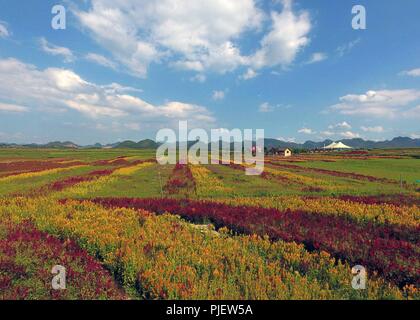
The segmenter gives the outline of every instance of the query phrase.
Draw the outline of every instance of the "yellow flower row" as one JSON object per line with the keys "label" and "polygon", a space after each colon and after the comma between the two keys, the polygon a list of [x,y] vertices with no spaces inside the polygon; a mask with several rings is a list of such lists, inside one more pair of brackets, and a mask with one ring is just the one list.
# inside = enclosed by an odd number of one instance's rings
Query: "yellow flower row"
{"label": "yellow flower row", "polygon": [[195,181],[196,185],[197,195],[201,196],[205,196],[210,193],[217,192],[221,192],[223,193],[232,191],[232,189],[225,186],[222,181],[218,178],[210,171],[206,168],[202,166],[196,165],[190,165],[190,169]]}
{"label": "yellow flower row", "polygon": [[292,182],[296,182],[303,185],[310,187],[320,187],[324,189],[333,191],[336,190],[340,189],[340,186],[334,185],[336,186],[331,186],[331,184],[326,181],[319,179],[298,174],[287,171],[269,168],[270,167],[265,167],[264,172],[272,175],[282,177],[287,179],[291,181]]}
{"label": "yellow flower row", "polygon": [[88,194],[94,194],[99,191],[105,186],[110,184],[120,178],[133,174],[138,171],[145,168],[149,167],[154,164],[150,162],[145,162],[147,163],[143,163],[129,167],[125,167],[115,170],[111,175],[107,176],[100,177],[96,180],[88,181],[81,182],[75,185],[53,194],[53,197],[58,198],[79,198],[83,197]]}
{"label": "yellow flower row", "polygon": [[133,166],[125,167],[115,170],[112,175],[116,175],[125,176],[131,175],[142,169],[143,169],[151,166],[155,164],[151,162],[146,162]]}
{"label": "yellow flower row", "polygon": [[85,167],[87,167],[87,165],[78,165],[76,166],[72,166],[64,168],[59,168],[51,169],[35,172],[30,172],[9,176],[2,178],[0,178],[0,182],[8,182],[12,181],[39,177],[47,175],[52,175],[58,173],[80,168]]}
{"label": "yellow flower row", "polygon": [[101,190],[104,186],[109,184],[117,180],[117,176],[104,176],[92,181],[85,181],[74,185],[61,191],[56,192],[51,194],[51,196],[58,199],[61,198],[80,198],[88,194],[93,194]]}
{"label": "yellow flower row", "polygon": [[310,198],[295,196],[273,196],[275,197],[241,198],[219,199],[217,201],[233,205],[244,205],[278,209],[283,212],[287,209],[304,211],[319,214],[339,216],[346,216],[361,222],[373,221],[379,224],[384,224],[388,223],[405,226],[416,227],[420,227],[420,208],[417,206],[397,206],[390,204],[368,204],[346,201],[330,197]]}
{"label": "yellow flower row", "polygon": [[[178,217],[171,215],[156,216],[146,212],[127,209],[107,209],[89,202],[80,202],[70,201],[64,204],[60,204],[47,198],[30,199],[18,198],[0,201],[0,223],[5,221],[17,223],[30,218],[39,229],[61,237],[74,239],[92,254],[103,257],[104,263],[122,280],[125,288],[132,292],[140,286],[139,292],[146,298],[185,299],[351,299],[362,298],[367,299],[404,298],[400,290],[380,280],[370,278],[368,289],[360,291],[351,289],[352,274],[348,265],[337,263],[326,253],[308,253],[302,245],[280,241],[274,243],[256,236],[232,236],[225,228],[215,232],[212,228],[192,226]],[[410,294],[417,294],[417,288],[410,288]]]}

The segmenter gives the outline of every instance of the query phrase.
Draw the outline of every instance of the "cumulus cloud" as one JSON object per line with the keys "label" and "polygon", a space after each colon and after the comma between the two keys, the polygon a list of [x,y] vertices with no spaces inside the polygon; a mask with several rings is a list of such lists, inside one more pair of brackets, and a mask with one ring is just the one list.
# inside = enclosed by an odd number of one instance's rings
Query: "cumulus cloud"
{"label": "cumulus cloud", "polygon": [[403,116],[406,118],[420,118],[420,105],[410,109],[403,112]]}
{"label": "cumulus cloud", "polygon": [[296,142],[296,138],[294,137],[278,137],[277,140],[287,142],[294,143]]}
{"label": "cumulus cloud", "polygon": [[[253,71],[261,68],[281,65],[286,66],[292,63],[297,55],[309,42],[308,35],[311,29],[309,12],[294,13],[291,0],[282,0],[283,8],[278,11],[272,11],[269,18],[260,7],[261,3],[257,0],[203,0],[199,1],[179,0],[163,0],[159,1],[139,0],[116,1],[112,0],[90,0],[90,7],[86,10],[75,10],[75,13],[84,29],[120,63],[132,74],[139,77],[146,77],[148,69],[151,63],[171,61],[168,64],[176,68],[200,72],[213,71],[223,73],[232,71],[240,67],[246,67]],[[268,28],[268,33],[262,36],[259,47],[253,48],[254,54],[247,56],[242,54],[238,42],[248,32],[256,32]],[[248,72],[248,77],[253,76],[252,72]]]}
{"label": "cumulus cloud", "polygon": [[320,134],[323,137],[331,137],[335,135],[336,135],[336,133],[332,131],[326,130],[325,131],[321,131]]}
{"label": "cumulus cloud", "polygon": [[344,121],[345,122],[338,123],[334,125],[331,125],[327,128],[331,130],[332,129],[351,129],[352,127],[348,122]]}
{"label": "cumulus cloud", "polygon": [[39,42],[41,49],[45,52],[50,55],[57,56],[62,56],[67,63],[75,61],[75,57],[71,50],[65,47],[62,47],[54,45],[50,43],[44,38],[40,38]]}
{"label": "cumulus cloud", "polygon": [[85,57],[86,60],[90,61],[102,66],[115,70],[117,70],[117,64],[109,59],[101,55],[94,53],[88,53]]}
{"label": "cumulus cloud", "polygon": [[10,35],[10,31],[9,31],[6,23],[0,20],[0,38],[8,38]]}
{"label": "cumulus cloud", "polygon": [[264,113],[269,113],[275,111],[275,107],[271,105],[267,102],[262,103],[259,107],[259,112]]}
{"label": "cumulus cloud", "polygon": [[351,94],[341,97],[339,103],[328,108],[328,111],[337,112],[344,115],[364,116],[381,117],[393,118],[404,117],[415,112],[416,111],[411,104],[420,101],[420,90],[412,89],[407,89],[403,90],[383,90],[377,91],[371,90],[361,95]]}
{"label": "cumulus cloud", "polygon": [[213,95],[212,96],[213,100],[217,101],[218,100],[223,100],[225,97],[225,93],[224,91],[220,91],[216,90],[217,91],[213,91]]}
{"label": "cumulus cloud", "polygon": [[404,75],[414,77],[420,77],[420,68],[416,68],[418,69],[414,69],[401,72],[401,75]]}
{"label": "cumulus cloud", "polygon": [[[189,120],[192,124],[207,125],[216,121],[211,113],[203,106],[175,101],[168,101],[159,105],[154,105],[143,100],[137,96],[128,93],[133,92],[139,92],[139,90],[114,83],[109,85],[100,85],[89,82],[83,79],[73,71],[65,69],[51,68],[40,70],[34,66],[27,64],[15,59],[0,59],[0,101],[13,98],[14,107],[10,104],[7,109],[24,110],[16,107],[27,106],[37,110],[56,109],[74,110],[86,116],[97,119],[104,118],[122,118],[131,122],[138,119],[167,125],[178,120]],[[1,108],[5,109],[7,105],[3,103]]]}
{"label": "cumulus cloud", "polygon": [[347,139],[359,138],[361,137],[360,134],[350,131],[346,131],[339,133],[340,136]]}
{"label": "cumulus cloud", "polygon": [[312,64],[324,61],[325,60],[329,57],[328,56],[326,53],[319,52],[315,52],[317,53],[312,54],[311,58],[305,63],[310,64]]}
{"label": "cumulus cloud", "polygon": [[254,78],[258,76],[258,73],[251,68],[248,68],[246,72],[241,76],[240,75],[240,79],[245,80],[249,80]]}
{"label": "cumulus cloud", "polygon": [[312,135],[317,133],[312,129],[308,128],[303,128],[299,130],[298,129],[298,133],[309,135]]}
{"label": "cumulus cloud", "polygon": [[286,66],[292,63],[297,55],[310,41],[308,35],[311,29],[311,23],[308,11],[296,14],[292,11],[292,0],[283,0],[284,7],[282,12],[271,12],[271,18],[272,24],[271,31],[261,40],[261,47],[251,59],[251,63],[255,68],[270,67],[279,65]]}
{"label": "cumulus cloud", "polygon": [[16,113],[27,112],[28,110],[28,108],[27,107],[13,104],[9,104],[3,103],[0,102],[0,112],[4,111],[5,112],[18,112]]}
{"label": "cumulus cloud", "polygon": [[382,133],[384,132],[384,128],[381,126],[377,126],[369,127],[363,126],[362,125],[361,130],[365,132],[376,133]]}
{"label": "cumulus cloud", "polygon": [[191,80],[189,81],[203,83],[207,80],[207,77],[203,74],[197,74],[189,79]]}
{"label": "cumulus cloud", "polygon": [[336,51],[338,55],[338,56],[342,57],[347,54],[351,52],[355,46],[356,47],[361,41],[361,40],[362,39],[358,38],[354,40],[342,45],[338,47],[337,47]]}

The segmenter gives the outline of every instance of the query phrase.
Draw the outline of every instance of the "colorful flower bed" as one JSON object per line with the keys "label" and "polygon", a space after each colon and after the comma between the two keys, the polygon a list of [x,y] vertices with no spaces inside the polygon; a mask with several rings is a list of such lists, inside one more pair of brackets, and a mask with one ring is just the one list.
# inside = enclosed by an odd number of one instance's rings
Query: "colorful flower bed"
{"label": "colorful flower bed", "polygon": [[77,165],[75,166],[69,166],[61,168],[49,169],[41,171],[37,171],[24,173],[20,173],[16,175],[12,175],[0,178],[0,182],[4,182],[17,181],[23,179],[33,178],[48,175],[53,175],[58,173],[75,169],[85,167],[88,165]]}
{"label": "colorful flower bed", "polygon": [[237,232],[250,234],[267,235],[273,240],[295,241],[299,243],[303,243],[308,250],[325,250],[337,258],[356,264],[361,264],[368,268],[379,272],[384,278],[401,286],[412,284],[419,286],[420,266],[420,249],[417,242],[409,242],[414,233],[418,235],[418,229],[403,228],[386,226],[378,226],[372,223],[359,224],[341,217],[320,215],[299,211],[292,211],[288,210],[284,212],[274,209],[242,206],[230,206],[223,204],[211,202],[168,199],[96,199],[94,203],[99,203],[108,207],[122,207],[143,209],[158,213],[170,212],[195,222],[211,221],[218,228],[225,226]]}
{"label": "colorful flower bed", "polygon": [[[402,227],[409,227],[409,229],[418,229],[420,225],[420,210],[419,206],[411,205],[406,206],[370,201],[365,202],[361,201],[353,201],[354,197],[347,196],[338,198],[328,197],[285,196],[276,196],[274,197],[266,197],[234,198],[218,199],[214,201],[236,206],[250,206],[277,209],[281,211],[289,210],[310,212],[316,214],[331,216],[340,216],[362,224],[369,223],[373,223],[377,225],[386,225],[390,226],[395,225]],[[418,240],[419,236],[415,231],[410,237]]]}
{"label": "colorful flower bed", "polygon": [[177,163],[174,168],[171,176],[166,183],[164,187],[165,192],[169,194],[182,194],[189,197],[192,193],[195,193],[195,187],[196,189],[194,178],[190,169],[191,168],[187,165]]}
{"label": "colorful flower bed", "polygon": [[[0,227],[1,234],[0,239],[0,299],[17,300],[72,299],[124,299],[125,295],[108,272],[102,266],[71,240],[61,241],[57,238],[35,229],[31,223],[27,222],[17,225],[10,224],[3,221]],[[51,282],[54,275],[50,273],[54,265],[63,265],[66,269],[66,290],[53,290]]]}
{"label": "colorful flower bed", "polygon": [[389,204],[395,206],[415,206],[420,207],[420,197],[405,195],[387,195],[365,196],[351,196],[345,195],[338,198],[345,201],[356,202],[366,204]]}
{"label": "colorful flower bed", "polygon": [[[297,185],[309,192],[321,192],[326,190],[335,191],[339,190],[341,186],[332,186],[326,181],[319,179],[301,175],[297,174],[287,171],[282,171],[270,168],[266,166],[263,173],[261,174],[261,178],[278,181],[286,185]],[[245,171],[245,167],[243,165],[233,164],[228,165],[233,169]]]}
{"label": "colorful flower bed", "polygon": [[78,161],[61,161],[57,160],[53,161],[38,161],[35,160],[31,161],[20,161],[4,162],[0,162],[0,171],[1,177],[13,176],[24,173],[45,171],[46,170],[61,168],[71,167],[79,165],[84,165],[85,163]]}
{"label": "colorful flower bed", "polygon": [[222,181],[215,176],[211,171],[202,166],[195,165],[191,165],[190,168],[196,186],[197,196],[205,196],[211,193],[224,193],[233,191],[232,189],[225,186]]}
{"label": "colorful flower bed", "polygon": [[140,170],[153,165],[153,162],[141,161],[135,161],[112,169],[96,170],[91,172],[86,175],[72,177],[58,181],[46,188],[57,192],[61,192],[61,194],[56,194],[55,197],[59,197],[65,194],[67,196],[71,195],[75,197],[79,197],[99,189],[105,185],[112,182],[118,177],[128,176]]}
{"label": "colorful flower bed", "polygon": [[321,169],[317,168],[313,168],[303,167],[295,165],[277,163],[277,162],[270,161],[269,163],[274,166],[283,168],[290,169],[302,172],[311,172],[323,174],[338,177],[348,178],[352,179],[361,180],[372,182],[389,183],[393,184],[397,183],[396,181],[384,178],[380,178],[376,177],[353,173],[349,173],[332,170]]}
{"label": "colorful flower bed", "polygon": [[73,239],[91,254],[102,257],[105,264],[123,284],[130,294],[151,299],[347,299],[389,299],[416,298],[416,291],[413,287],[403,292],[371,274],[367,290],[353,290],[350,284],[353,276],[348,265],[336,261],[326,252],[307,252],[302,245],[280,241],[274,243],[256,236],[232,236],[224,227],[216,233],[211,229],[191,225],[175,216],[166,214],[157,216],[141,210],[114,208],[106,209],[90,202],[68,201],[60,205],[48,199],[34,199],[18,198],[0,201],[0,221],[11,221],[18,223],[31,218],[38,228],[53,235]]}

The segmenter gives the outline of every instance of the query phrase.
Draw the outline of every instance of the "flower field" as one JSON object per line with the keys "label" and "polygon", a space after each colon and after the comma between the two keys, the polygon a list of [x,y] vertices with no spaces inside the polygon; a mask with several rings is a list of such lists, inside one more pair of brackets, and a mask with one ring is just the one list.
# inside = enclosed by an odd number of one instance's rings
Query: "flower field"
{"label": "flower field", "polygon": [[[415,181],[420,168],[419,162],[403,154],[378,155],[367,153],[295,156],[290,159],[268,159],[262,176],[246,176],[242,165],[158,165],[151,153],[128,150],[64,151],[53,153],[49,151],[18,150],[14,153],[0,149],[0,299],[316,299],[420,299],[420,210],[419,195]],[[51,289],[51,267],[62,264],[67,270],[67,289],[59,291]],[[366,268],[368,276],[366,290],[355,290],[352,286],[352,268],[357,264]]]}
{"label": "flower field", "polygon": [[[24,222],[17,224],[9,224],[3,221],[0,240],[0,299],[103,299],[124,299],[125,295],[111,276],[108,271],[85,251],[79,248],[75,242],[70,240],[62,241],[55,237],[39,231],[30,223]],[[58,291],[52,290],[49,281],[51,269],[55,265],[66,265],[66,276],[69,286],[64,290]]]}

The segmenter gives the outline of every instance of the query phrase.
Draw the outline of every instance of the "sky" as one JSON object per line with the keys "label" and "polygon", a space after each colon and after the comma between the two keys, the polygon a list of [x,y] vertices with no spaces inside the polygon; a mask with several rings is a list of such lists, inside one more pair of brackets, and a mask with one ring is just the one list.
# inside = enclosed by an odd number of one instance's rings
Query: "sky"
{"label": "sky", "polygon": [[[120,0],[14,1],[0,0],[0,142],[31,143],[69,140],[79,144],[108,143],[125,140],[155,139],[158,129],[177,128],[179,120],[187,120],[190,128],[219,129],[265,129],[265,136],[295,142],[358,138],[382,140],[399,136],[420,137],[420,4],[418,0],[393,1],[368,0],[362,1],[296,0]],[[353,5],[363,5],[366,11],[366,29],[357,30],[352,27]],[[54,29],[52,8],[59,3],[66,9],[65,29]]]}

